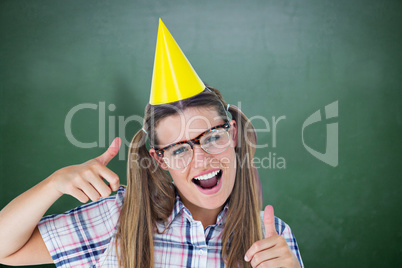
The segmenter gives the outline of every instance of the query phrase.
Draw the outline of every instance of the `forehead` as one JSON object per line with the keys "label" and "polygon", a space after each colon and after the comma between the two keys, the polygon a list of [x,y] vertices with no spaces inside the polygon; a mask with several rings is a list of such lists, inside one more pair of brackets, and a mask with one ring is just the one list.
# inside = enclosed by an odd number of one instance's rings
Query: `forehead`
{"label": "forehead", "polygon": [[191,107],[177,114],[169,116],[161,120],[158,124],[156,128],[156,132],[159,142],[159,146],[163,147],[176,142],[192,139],[196,137],[201,133],[211,128],[224,122],[215,109],[202,107]]}

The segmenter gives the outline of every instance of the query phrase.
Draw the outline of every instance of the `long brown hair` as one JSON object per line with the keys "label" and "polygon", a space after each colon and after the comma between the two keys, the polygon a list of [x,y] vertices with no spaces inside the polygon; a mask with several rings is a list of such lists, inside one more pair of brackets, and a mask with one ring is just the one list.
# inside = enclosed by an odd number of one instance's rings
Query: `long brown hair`
{"label": "long brown hair", "polygon": [[[166,105],[152,105],[148,104],[145,110],[144,125],[147,135],[141,130],[137,132],[130,144],[128,163],[128,174],[126,194],[124,203],[121,213],[116,237],[118,246],[119,266],[126,268],[135,268],[154,267],[153,233],[157,231],[156,222],[164,222],[167,229],[167,220],[173,209],[175,198],[175,191],[168,173],[159,167],[151,158],[146,147],[146,138],[148,137],[150,146],[158,144],[155,128],[160,120],[190,107],[204,107],[215,109],[223,120],[228,120],[226,112],[226,104],[219,91],[208,86],[204,91],[193,97]],[[236,178],[233,190],[228,200],[229,209],[222,237],[222,257],[228,267],[251,267],[242,259],[246,252],[254,242],[262,238],[260,214],[261,207],[260,186],[257,172],[252,163],[255,151],[256,137],[254,129],[251,123],[241,110],[231,104],[229,111],[236,122],[238,130],[236,149],[237,162]]]}

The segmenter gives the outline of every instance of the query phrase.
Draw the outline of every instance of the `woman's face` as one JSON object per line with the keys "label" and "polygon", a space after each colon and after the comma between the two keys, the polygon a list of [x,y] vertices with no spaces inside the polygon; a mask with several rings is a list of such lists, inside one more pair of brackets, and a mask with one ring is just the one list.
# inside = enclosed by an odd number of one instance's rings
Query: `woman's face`
{"label": "woman's face", "polygon": [[[193,157],[190,163],[185,167],[181,169],[173,169],[168,166],[156,155],[155,150],[151,149],[150,154],[160,165],[164,169],[169,171],[184,204],[190,211],[193,215],[202,210],[220,210],[228,198],[232,191],[235,182],[236,166],[235,146],[237,131],[236,124],[233,119],[230,123],[229,135],[230,137],[230,144],[228,148],[219,154],[209,154],[202,149],[199,145],[194,145],[193,150]],[[214,109],[200,107],[202,108],[188,108],[182,113],[166,117],[159,122],[156,128],[157,137],[159,142],[159,149],[174,143],[192,139],[207,130],[215,126],[225,123]],[[204,182],[200,183],[200,178],[204,179]]]}

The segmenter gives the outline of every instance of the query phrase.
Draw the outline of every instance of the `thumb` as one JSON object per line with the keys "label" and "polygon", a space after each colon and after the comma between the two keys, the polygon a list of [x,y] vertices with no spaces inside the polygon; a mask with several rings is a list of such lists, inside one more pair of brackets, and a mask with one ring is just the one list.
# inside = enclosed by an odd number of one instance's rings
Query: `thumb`
{"label": "thumb", "polygon": [[101,164],[106,165],[110,162],[110,160],[114,158],[117,154],[120,148],[121,144],[121,139],[118,137],[116,137],[111,144],[107,150],[101,155],[96,158],[95,159],[101,163]]}
{"label": "thumb", "polygon": [[264,223],[265,231],[265,238],[268,238],[277,234],[275,227],[275,221],[274,210],[272,206],[270,205],[268,205],[265,207],[263,219]]}

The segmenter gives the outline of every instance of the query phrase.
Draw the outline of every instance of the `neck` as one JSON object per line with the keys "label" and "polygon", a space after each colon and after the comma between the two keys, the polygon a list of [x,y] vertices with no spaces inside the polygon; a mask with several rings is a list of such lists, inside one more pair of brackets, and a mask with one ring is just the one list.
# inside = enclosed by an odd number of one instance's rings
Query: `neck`
{"label": "neck", "polygon": [[199,221],[201,221],[202,225],[203,225],[204,229],[208,226],[211,225],[216,224],[217,218],[223,207],[223,206],[217,207],[219,208],[209,209],[199,207],[193,204],[182,198],[182,201],[186,208],[190,211],[192,216],[194,220]]}
{"label": "neck", "polygon": [[222,207],[219,207],[219,208],[211,210],[207,209],[203,209],[195,211],[194,212],[190,210],[191,214],[192,213],[194,220],[201,221],[202,224],[204,228],[204,230],[207,226],[216,224],[217,218],[222,209]]}

